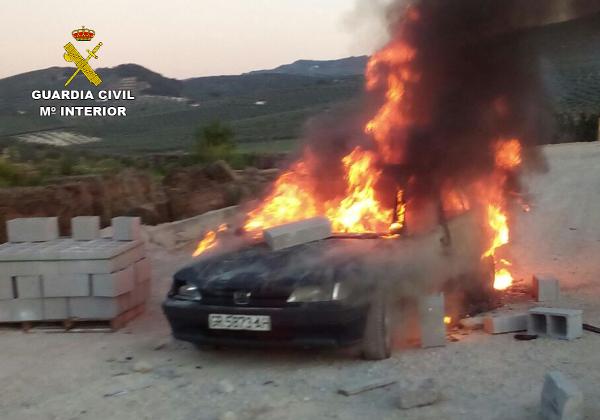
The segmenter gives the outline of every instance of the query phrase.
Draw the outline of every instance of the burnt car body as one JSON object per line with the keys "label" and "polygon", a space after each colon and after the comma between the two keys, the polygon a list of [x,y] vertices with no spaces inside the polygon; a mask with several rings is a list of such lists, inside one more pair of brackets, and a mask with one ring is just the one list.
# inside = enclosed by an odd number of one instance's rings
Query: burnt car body
{"label": "burnt car body", "polygon": [[480,278],[490,276],[490,267],[481,261],[481,228],[473,222],[477,219],[466,214],[426,233],[397,239],[389,239],[371,235],[334,237],[273,252],[263,243],[230,252],[203,257],[177,272],[163,307],[175,338],[199,344],[240,345],[345,346],[361,343],[364,356],[370,359],[388,358],[391,352],[391,327],[394,306],[398,300],[418,296],[444,288],[451,293],[469,293],[487,283]]}

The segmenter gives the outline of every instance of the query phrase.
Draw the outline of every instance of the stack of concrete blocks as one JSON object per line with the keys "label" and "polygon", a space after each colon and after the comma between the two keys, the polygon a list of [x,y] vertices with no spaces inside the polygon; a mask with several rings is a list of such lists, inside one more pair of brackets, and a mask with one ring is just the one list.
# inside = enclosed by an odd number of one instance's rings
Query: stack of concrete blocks
{"label": "stack of concrete blocks", "polygon": [[421,297],[419,300],[419,312],[421,339],[421,346],[424,348],[439,347],[446,345],[446,326],[444,322],[445,310],[444,294],[438,294]]}
{"label": "stack of concrete blocks", "polygon": [[8,243],[0,245],[0,322],[48,321],[67,320],[111,320],[135,308],[141,308],[150,295],[150,267],[140,235],[140,218],[119,217],[112,219],[113,238],[100,238],[99,218],[93,216],[72,218],[72,238],[59,238],[57,218],[37,218],[15,219],[7,222]]}
{"label": "stack of concrete blocks", "polygon": [[545,336],[552,338],[567,340],[573,340],[581,337],[583,333],[583,328],[582,311],[573,309],[547,308],[534,308],[529,311],[528,330],[528,334],[534,335]]}

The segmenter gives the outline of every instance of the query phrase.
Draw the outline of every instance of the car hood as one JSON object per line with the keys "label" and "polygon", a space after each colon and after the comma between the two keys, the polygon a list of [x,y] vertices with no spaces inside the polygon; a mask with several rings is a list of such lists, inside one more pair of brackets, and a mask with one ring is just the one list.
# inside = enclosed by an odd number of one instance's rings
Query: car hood
{"label": "car hood", "polygon": [[247,290],[282,296],[287,295],[296,287],[319,284],[330,285],[337,281],[364,278],[360,275],[362,255],[364,256],[366,242],[370,242],[369,247],[373,246],[375,242],[383,242],[379,239],[369,240],[331,238],[326,240],[305,244],[273,252],[263,243],[232,252],[202,258],[185,267],[175,274],[176,281],[197,285],[203,291]]}

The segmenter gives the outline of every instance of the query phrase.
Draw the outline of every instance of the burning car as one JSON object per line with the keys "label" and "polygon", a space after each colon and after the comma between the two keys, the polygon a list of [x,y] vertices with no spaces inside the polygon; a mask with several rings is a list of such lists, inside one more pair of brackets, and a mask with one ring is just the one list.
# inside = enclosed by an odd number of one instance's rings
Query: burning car
{"label": "burning car", "polygon": [[404,302],[430,291],[445,289],[450,299],[463,303],[469,300],[468,294],[492,295],[493,265],[481,258],[482,229],[477,226],[475,217],[469,212],[446,223],[442,221],[427,234],[385,236],[381,235],[334,235],[329,238],[273,251],[263,242],[237,250],[204,257],[177,272],[163,308],[172,328],[175,338],[199,344],[252,345],[333,346],[359,345],[366,359],[385,359],[391,355],[394,327],[398,325]]}
{"label": "burning car", "polygon": [[[319,123],[310,124],[300,155],[280,175],[264,199],[246,213],[241,229],[246,239],[258,241],[229,251],[222,240],[232,232],[226,225],[207,233],[194,252],[201,259],[177,273],[164,308],[176,338],[203,343],[361,344],[364,356],[375,360],[390,356],[395,310],[409,308],[418,297],[444,290],[450,317],[474,311],[474,306],[491,305],[495,290],[508,290],[513,282],[513,262],[504,247],[510,242],[511,213],[520,205],[527,210],[520,181],[521,170],[544,165],[535,145],[547,134],[542,80],[532,70],[536,65],[526,48],[517,48],[504,28],[511,16],[492,12],[503,10],[497,2],[489,2],[489,7],[468,7],[473,16],[463,22],[448,12],[448,2],[422,1],[409,5],[390,20],[388,44],[371,56],[365,71],[365,91],[358,110],[350,107],[343,116],[330,111]],[[320,216],[329,219],[333,236],[285,249],[272,250],[259,241],[265,231],[275,227]]]}

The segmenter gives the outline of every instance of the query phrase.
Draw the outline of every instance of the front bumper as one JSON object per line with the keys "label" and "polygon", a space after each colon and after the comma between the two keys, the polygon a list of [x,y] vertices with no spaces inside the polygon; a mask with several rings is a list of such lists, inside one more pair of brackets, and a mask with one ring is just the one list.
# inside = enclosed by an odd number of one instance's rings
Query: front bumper
{"label": "front bumper", "polygon": [[[176,339],[201,344],[276,346],[327,347],[347,346],[359,342],[362,338],[365,326],[368,304],[356,306],[347,306],[338,302],[307,303],[299,306],[279,308],[265,308],[214,306],[204,305],[198,302],[186,301],[167,298],[162,306]],[[212,330],[208,328],[208,317],[210,313],[241,315],[267,315],[271,317],[271,332],[245,331]]]}

